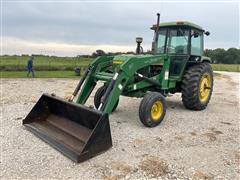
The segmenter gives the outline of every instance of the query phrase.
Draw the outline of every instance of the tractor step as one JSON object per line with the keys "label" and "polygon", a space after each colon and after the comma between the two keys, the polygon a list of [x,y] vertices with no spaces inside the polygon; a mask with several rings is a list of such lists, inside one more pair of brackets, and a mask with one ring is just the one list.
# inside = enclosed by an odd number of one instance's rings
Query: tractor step
{"label": "tractor step", "polygon": [[66,101],[57,97],[44,94],[39,100],[28,115],[23,121],[23,124],[32,132],[41,139],[49,144],[71,159],[76,162],[81,162],[90,158],[106,150],[112,146],[112,142],[110,128],[109,124],[108,115],[96,110],[91,109],[84,106],[69,102]]}

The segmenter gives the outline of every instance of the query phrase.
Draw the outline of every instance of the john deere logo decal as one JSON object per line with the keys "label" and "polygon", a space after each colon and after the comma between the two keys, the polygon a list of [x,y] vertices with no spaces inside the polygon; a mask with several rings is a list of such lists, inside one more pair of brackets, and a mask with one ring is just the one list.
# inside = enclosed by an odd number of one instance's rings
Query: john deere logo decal
{"label": "john deere logo decal", "polygon": [[113,64],[121,64],[125,61],[120,60],[113,60]]}

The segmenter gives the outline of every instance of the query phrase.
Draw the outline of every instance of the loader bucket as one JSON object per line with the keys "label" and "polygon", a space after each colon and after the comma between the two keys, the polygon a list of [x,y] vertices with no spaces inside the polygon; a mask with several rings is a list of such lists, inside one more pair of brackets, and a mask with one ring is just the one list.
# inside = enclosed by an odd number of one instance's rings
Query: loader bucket
{"label": "loader bucket", "polygon": [[66,101],[57,97],[46,94],[43,94],[31,111],[26,117],[23,121],[23,125],[27,127],[30,131],[43,140],[71,159],[76,162],[81,162],[90,158],[105,151],[111,147],[112,143],[108,114],[74,103]]}

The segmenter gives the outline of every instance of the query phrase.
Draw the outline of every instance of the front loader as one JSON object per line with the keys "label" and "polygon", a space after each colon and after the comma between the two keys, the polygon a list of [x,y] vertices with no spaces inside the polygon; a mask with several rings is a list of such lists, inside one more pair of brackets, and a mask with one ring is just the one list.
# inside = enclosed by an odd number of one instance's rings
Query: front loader
{"label": "front loader", "polygon": [[[152,54],[140,54],[142,50],[141,46],[142,38],[137,38],[137,47],[135,55],[98,56],[88,67],[71,97],[67,101],[54,95],[44,94],[42,96],[22,123],[32,132],[43,140],[51,145],[74,161],[81,162],[107,150],[112,146],[111,134],[108,116],[111,113],[117,108],[120,96],[136,97],[143,98],[139,107],[139,119],[146,127],[154,127],[160,124],[164,118],[166,111],[166,104],[165,97],[170,94],[178,93],[182,93],[182,102],[185,107],[192,110],[201,110],[205,109],[210,100],[213,88],[213,73],[210,64],[210,58],[203,56],[203,38],[204,34],[209,36],[209,32],[203,30],[200,26],[187,22],[182,22],[159,23],[160,15],[158,14],[157,24],[151,27],[154,32],[154,41],[152,47]],[[98,81],[103,81],[104,85],[97,90],[94,99],[95,108],[93,109],[84,105],[92,92]]]}

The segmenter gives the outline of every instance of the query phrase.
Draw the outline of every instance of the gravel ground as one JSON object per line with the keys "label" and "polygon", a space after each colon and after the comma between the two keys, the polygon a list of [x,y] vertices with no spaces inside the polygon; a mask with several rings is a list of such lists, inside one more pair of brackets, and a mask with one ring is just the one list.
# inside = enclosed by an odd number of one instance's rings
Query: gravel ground
{"label": "gravel ground", "polygon": [[[213,98],[205,111],[191,111],[184,108],[181,102],[181,95],[177,94],[167,98],[168,109],[164,120],[160,126],[153,128],[147,128],[142,125],[138,118],[138,109],[141,99],[133,98],[121,97],[119,106],[116,111],[110,116],[110,120],[113,142],[113,147],[108,151],[81,164],[77,164],[68,159],[32,134],[22,126],[22,121],[31,109],[43,92],[54,93],[62,97],[68,96],[74,88],[78,81],[74,79],[1,79],[2,94],[1,101],[1,111],[2,111],[0,136],[1,148],[1,165],[0,178],[3,179],[23,178],[34,179],[38,178],[45,179],[113,179],[146,179],[150,178],[167,179],[238,179],[240,175],[240,149],[239,144],[240,140],[239,117],[239,87],[240,73],[225,73],[221,72],[221,75],[215,77]],[[92,102],[93,96],[91,96],[88,105]]]}

